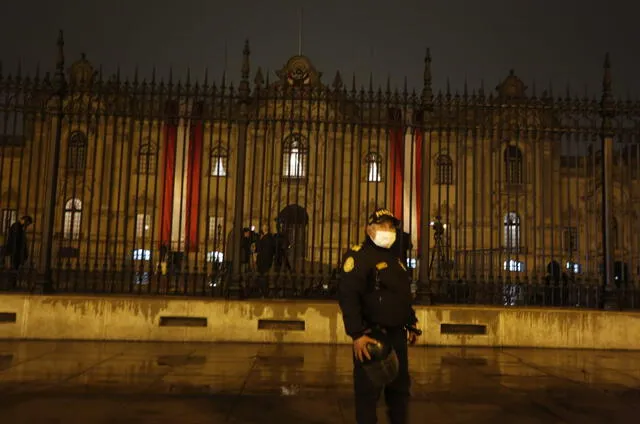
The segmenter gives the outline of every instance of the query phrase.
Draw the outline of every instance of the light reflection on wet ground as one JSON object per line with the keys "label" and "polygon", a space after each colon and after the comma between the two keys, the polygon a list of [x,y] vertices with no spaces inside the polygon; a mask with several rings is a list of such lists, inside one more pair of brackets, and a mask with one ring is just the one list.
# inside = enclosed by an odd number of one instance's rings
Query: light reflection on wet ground
{"label": "light reflection on wet ground", "polygon": [[[225,423],[353,423],[350,347],[286,345],[56,342],[6,342],[0,342],[0,423]],[[409,353],[413,382],[412,423],[482,423],[486,422],[527,423],[640,423],[640,352],[618,352],[516,349],[413,348]],[[380,423],[384,422],[381,404]]]}

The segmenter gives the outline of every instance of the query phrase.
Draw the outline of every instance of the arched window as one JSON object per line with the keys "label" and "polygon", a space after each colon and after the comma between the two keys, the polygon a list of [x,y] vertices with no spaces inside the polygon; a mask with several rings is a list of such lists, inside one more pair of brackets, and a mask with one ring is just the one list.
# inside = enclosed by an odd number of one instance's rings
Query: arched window
{"label": "arched window", "polygon": [[82,215],[82,203],[79,199],[73,198],[67,201],[65,205],[63,228],[63,233],[64,239],[71,240],[78,240],[80,236],[80,230]]}
{"label": "arched window", "polygon": [[217,146],[211,149],[211,176],[220,177],[227,177],[228,155],[227,150],[220,146]]}
{"label": "arched window", "polygon": [[78,131],[76,131],[70,134],[69,141],[67,163],[68,169],[74,171],[83,171],[86,166],[86,159],[87,139],[85,133]]}
{"label": "arched window", "polygon": [[436,183],[440,185],[449,185],[453,184],[453,162],[450,156],[446,154],[440,154],[436,161],[437,172],[436,177]]}
{"label": "arched window", "polygon": [[365,157],[365,162],[367,173],[367,182],[382,182],[382,173],[381,175],[382,167],[382,157],[378,153],[374,152],[369,152]]}
{"label": "arched window", "polygon": [[156,168],[156,154],[155,150],[152,145],[148,144],[141,145],[139,150],[138,167],[138,173],[141,175],[151,175],[155,174]]}
{"label": "arched window", "polygon": [[283,176],[285,177],[294,179],[306,177],[306,147],[302,135],[298,134],[292,134],[285,139],[283,147]]}
{"label": "arched window", "polygon": [[521,150],[517,146],[509,145],[504,151],[504,158],[505,180],[506,184],[523,184],[523,155]]}
{"label": "arched window", "polygon": [[520,242],[521,244],[520,235],[520,218],[517,213],[513,212],[508,212],[504,217],[504,246],[507,250],[516,251],[520,248]]}

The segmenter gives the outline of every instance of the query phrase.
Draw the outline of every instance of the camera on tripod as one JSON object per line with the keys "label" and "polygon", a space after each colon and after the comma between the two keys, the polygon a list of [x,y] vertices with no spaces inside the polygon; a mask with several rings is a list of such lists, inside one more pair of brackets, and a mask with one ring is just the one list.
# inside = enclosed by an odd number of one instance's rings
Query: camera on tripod
{"label": "camera on tripod", "polygon": [[430,224],[433,229],[435,234],[433,235],[437,238],[439,238],[444,235],[444,234],[446,227],[441,221],[441,217],[437,215],[434,222],[433,220]]}

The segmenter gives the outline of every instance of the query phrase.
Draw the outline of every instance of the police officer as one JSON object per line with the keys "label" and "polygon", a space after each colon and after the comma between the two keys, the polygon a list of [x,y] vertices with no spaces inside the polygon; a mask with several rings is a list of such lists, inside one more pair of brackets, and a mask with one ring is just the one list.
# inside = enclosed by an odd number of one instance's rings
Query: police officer
{"label": "police officer", "polygon": [[[384,395],[391,424],[406,424],[407,420],[410,382],[408,367],[408,356],[407,341],[413,344],[420,333],[415,327],[417,320],[412,306],[411,279],[405,265],[391,249],[395,241],[399,220],[387,209],[378,209],[369,217],[364,244],[352,247],[345,255],[338,295],[346,332],[353,339],[354,361],[354,379],[356,418],[358,424],[377,424],[376,405],[384,385]],[[366,371],[366,363],[371,360],[370,347],[379,341],[373,337],[383,331],[387,340],[397,355],[397,373],[387,382],[374,381]]]}

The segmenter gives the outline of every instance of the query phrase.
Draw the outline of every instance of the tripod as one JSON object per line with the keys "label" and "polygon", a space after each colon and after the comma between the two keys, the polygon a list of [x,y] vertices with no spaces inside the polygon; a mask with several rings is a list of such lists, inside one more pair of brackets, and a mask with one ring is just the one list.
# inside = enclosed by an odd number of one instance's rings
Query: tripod
{"label": "tripod", "polygon": [[438,278],[442,276],[442,272],[446,264],[446,257],[444,249],[443,233],[444,231],[436,227],[434,237],[435,242],[435,246],[432,252],[429,267],[429,275],[431,278],[434,262],[437,256],[437,276]]}

